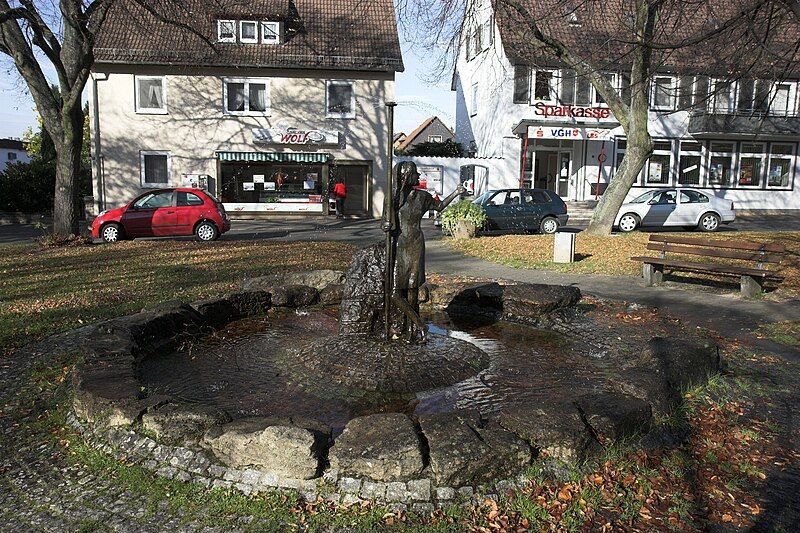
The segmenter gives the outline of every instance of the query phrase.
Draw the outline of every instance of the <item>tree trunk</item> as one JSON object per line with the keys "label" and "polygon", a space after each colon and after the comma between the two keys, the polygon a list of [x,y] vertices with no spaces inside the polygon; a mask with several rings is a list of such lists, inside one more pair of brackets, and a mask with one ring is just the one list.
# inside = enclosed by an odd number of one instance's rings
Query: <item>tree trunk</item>
{"label": "tree trunk", "polygon": [[81,156],[83,140],[82,131],[84,116],[80,105],[72,109],[63,109],[62,119],[63,135],[56,143],[57,150],[55,191],[54,195],[53,230],[54,234],[62,236],[79,235],[78,188],[81,169]]}

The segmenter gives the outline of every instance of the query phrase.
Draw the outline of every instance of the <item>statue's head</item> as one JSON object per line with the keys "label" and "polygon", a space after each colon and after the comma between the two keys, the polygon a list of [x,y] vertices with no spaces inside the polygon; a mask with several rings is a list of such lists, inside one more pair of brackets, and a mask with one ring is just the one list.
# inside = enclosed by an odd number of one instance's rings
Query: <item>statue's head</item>
{"label": "statue's head", "polygon": [[405,161],[397,164],[395,168],[395,178],[398,189],[410,188],[419,185],[419,175],[416,164],[410,161]]}

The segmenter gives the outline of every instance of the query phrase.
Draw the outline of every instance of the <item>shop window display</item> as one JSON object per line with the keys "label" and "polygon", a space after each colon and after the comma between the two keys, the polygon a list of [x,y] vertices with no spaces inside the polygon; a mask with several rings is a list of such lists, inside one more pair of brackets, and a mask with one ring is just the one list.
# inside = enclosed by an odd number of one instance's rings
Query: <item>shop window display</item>
{"label": "shop window display", "polygon": [[250,203],[254,204],[275,203],[322,203],[323,183],[322,184],[323,165],[263,163],[225,164],[222,168],[222,201],[226,203]]}

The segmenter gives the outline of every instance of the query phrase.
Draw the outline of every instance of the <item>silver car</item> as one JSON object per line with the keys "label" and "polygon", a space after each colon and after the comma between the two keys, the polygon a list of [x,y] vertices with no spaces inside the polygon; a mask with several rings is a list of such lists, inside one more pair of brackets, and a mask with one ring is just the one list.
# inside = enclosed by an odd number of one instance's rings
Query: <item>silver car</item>
{"label": "silver car", "polygon": [[621,232],[629,232],[639,227],[669,227],[673,226],[697,228],[702,231],[710,232],[717,231],[721,224],[729,224],[735,220],[734,202],[717,198],[699,190],[687,188],[670,188],[649,191],[622,205],[614,224]]}

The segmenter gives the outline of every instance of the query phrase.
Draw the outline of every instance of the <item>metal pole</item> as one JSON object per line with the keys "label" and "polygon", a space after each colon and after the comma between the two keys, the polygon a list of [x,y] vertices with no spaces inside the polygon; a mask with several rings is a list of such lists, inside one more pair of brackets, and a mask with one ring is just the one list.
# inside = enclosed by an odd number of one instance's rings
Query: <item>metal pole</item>
{"label": "metal pole", "polygon": [[393,144],[394,129],[393,127],[395,102],[386,102],[388,118],[387,159],[387,184],[386,201],[383,214],[384,222],[389,228],[386,234],[386,258],[384,294],[384,330],[386,341],[390,340],[391,326],[391,300],[393,289],[393,264],[394,260],[393,245],[393,235],[395,218],[394,207]]}

